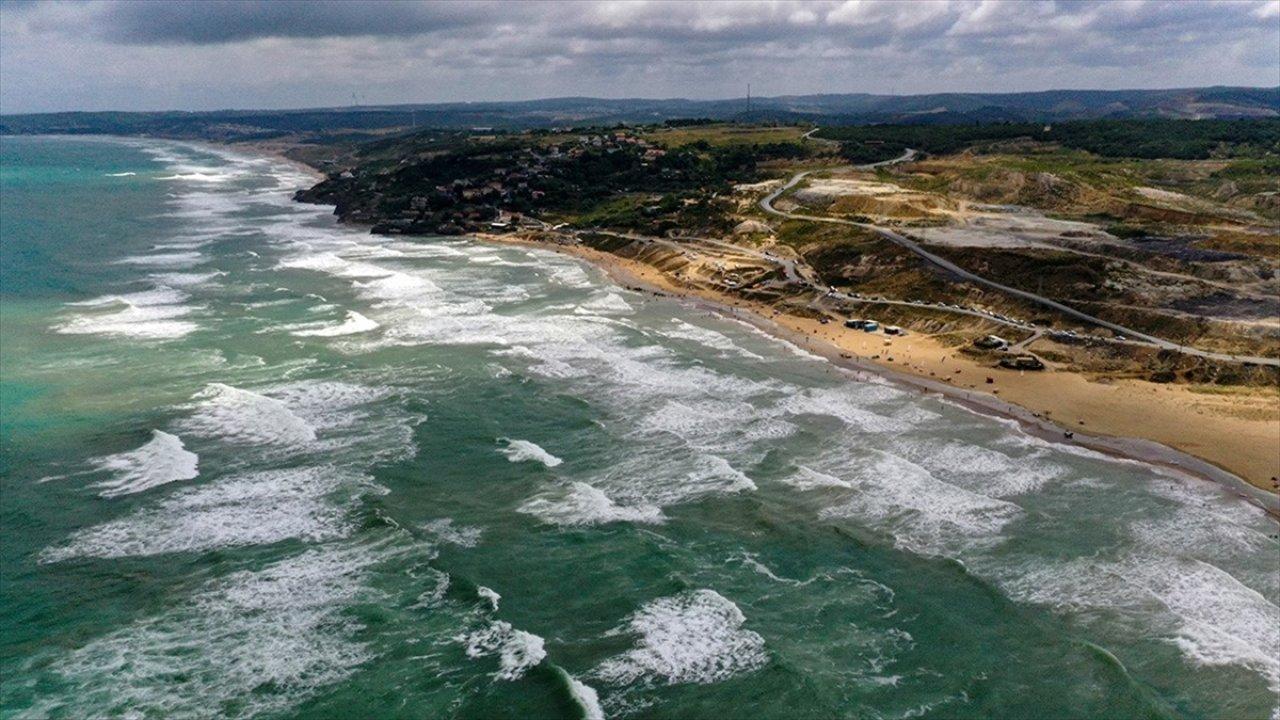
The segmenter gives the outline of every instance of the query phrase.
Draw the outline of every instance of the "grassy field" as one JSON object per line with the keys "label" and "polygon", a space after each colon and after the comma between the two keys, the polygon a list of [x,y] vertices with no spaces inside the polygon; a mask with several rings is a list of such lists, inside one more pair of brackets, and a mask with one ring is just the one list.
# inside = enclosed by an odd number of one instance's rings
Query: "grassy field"
{"label": "grassy field", "polygon": [[918,191],[937,193],[990,203],[1027,205],[1061,215],[1079,217],[1114,215],[1117,220],[1194,225],[1265,225],[1280,218],[1280,202],[1274,196],[1280,192],[1280,159],[1200,160],[1107,158],[1084,151],[1061,149],[1039,143],[1028,146],[987,148],[987,153],[971,152],[938,157],[880,172],[881,179]]}

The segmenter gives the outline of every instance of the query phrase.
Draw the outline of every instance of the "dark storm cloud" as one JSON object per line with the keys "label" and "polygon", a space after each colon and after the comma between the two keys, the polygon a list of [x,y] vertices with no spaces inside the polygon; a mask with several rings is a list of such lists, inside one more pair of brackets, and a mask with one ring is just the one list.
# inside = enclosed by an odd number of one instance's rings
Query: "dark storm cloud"
{"label": "dark storm cloud", "polygon": [[524,98],[553,95],[660,96],[727,96],[739,94],[749,80],[761,93],[995,91],[1076,87],[1161,87],[1218,84],[1280,85],[1280,0],[1225,2],[1122,0],[1084,2],[957,0],[953,2],[860,0],[796,2],[538,2],[300,1],[19,3],[0,1],[0,59],[5,65],[0,100],[7,107],[165,107],[274,106],[347,102],[354,92],[378,102]]}
{"label": "dark storm cloud", "polygon": [[409,36],[463,27],[483,21],[492,6],[486,3],[412,2],[383,0],[165,0],[161,1],[92,3],[86,7],[86,27],[102,38],[118,42],[136,44],[161,44],[170,43],[215,44],[274,37],[289,38],[313,38],[359,36]]}

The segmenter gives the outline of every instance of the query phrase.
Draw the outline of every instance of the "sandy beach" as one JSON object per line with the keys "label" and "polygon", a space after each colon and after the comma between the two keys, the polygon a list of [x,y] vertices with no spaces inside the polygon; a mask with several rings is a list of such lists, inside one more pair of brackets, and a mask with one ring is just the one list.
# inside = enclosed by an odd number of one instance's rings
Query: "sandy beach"
{"label": "sandy beach", "polygon": [[915,333],[902,337],[890,337],[778,312],[773,307],[681,283],[651,265],[578,245],[541,242],[509,235],[479,234],[482,240],[540,247],[583,258],[604,269],[620,284],[690,299],[790,341],[847,369],[876,374],[923,391],[940,394],[978,411],[1017,420],[1027,430],[1045,438],[1170,468],[1222,483],[1279,515],[1280,501],[1274,482],[1280,475],[1280,397],[1261,388],[1248,393],[1216,392],[1210,388],[1129,380],[1097,381],[1050,365],[1044,372],[1015,371],[983,364],[929,336]]}

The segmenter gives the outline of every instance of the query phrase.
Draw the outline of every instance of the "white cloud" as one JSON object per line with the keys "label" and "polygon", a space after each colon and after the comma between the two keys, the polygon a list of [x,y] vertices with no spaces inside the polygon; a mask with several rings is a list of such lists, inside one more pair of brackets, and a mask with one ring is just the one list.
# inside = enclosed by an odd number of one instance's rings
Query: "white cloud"
{"label": "white cloud", "polygon": [[737,2],[427,2],[303,3],[266,1],[225,2],[0,4],[0,110],[7,112],[59,109],[127,109],[314,106],[348,103],[354,91],[370,103],[533,98],[562,95],[723,97],[740,95],[748,81],[756,93],[1007,91],[1071,87],[1168,87],[1210,84],[1275,85],[1280,37],[1280,0],[1237,2],[1055,2],[1032,0]]}

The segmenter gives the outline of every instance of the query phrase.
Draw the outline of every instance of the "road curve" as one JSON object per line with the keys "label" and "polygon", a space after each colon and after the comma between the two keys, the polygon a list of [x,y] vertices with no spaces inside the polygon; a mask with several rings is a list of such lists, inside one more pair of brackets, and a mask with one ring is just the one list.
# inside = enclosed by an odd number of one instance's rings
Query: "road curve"
{"label": "road curve", "polygon": [[[870,224],[838,218],[823,217],[784,212],[773,207],[772,202],[817,170],[799,172],[782,186],[760,200],[759,205],[765,212],[785,218],[851,226],[869,230],[915,254],[932,264],[961,278],[1029,301],[1052,309],[1074,318],[1144,342],[1149,345],[1207,359],[1280,367],[1280,359],[1250,356],[1240,356],[1213,352],[1182,345],[1098,318],[1051,299],[979,276],[925,249],[914,241],[894,231]],[[914,157],[915,150],[908,150],[902,157],[869,166],[858,166],[863,169],[907,160]],[[830,170],[839,168],[824,168]]]}

